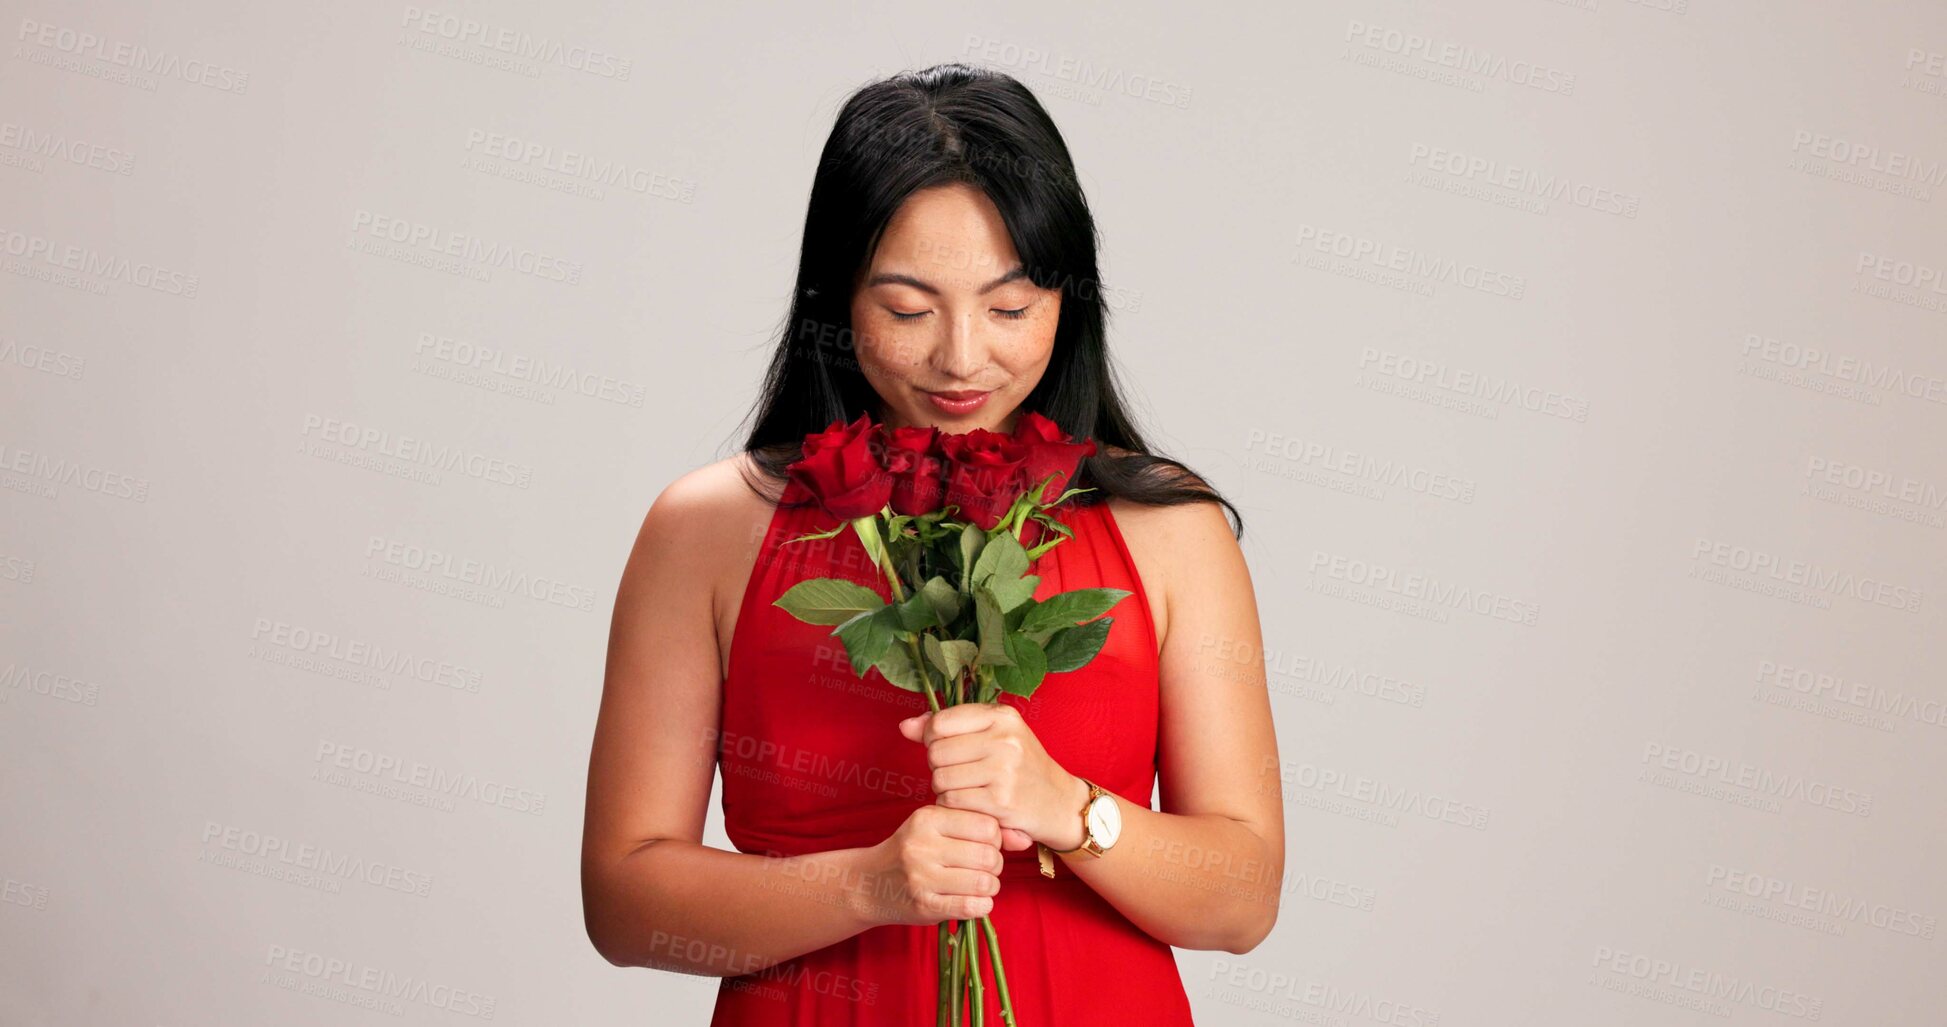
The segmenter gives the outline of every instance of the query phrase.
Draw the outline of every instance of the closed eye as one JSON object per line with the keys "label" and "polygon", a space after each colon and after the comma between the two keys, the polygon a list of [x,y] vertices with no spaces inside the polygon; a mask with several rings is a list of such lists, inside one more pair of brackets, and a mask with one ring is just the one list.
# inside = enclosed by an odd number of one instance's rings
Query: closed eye
{"label": "closed eye", "polygon": [[[991,312],[1008,319],[1020,319],[1026,316],[1030,308],[1026,306],[1015,309],[1004,309],[996,308]],[[887,309],[896,320],[909,321],[917,320],[927,315],[930,311],[911,312],[911,313]]]}

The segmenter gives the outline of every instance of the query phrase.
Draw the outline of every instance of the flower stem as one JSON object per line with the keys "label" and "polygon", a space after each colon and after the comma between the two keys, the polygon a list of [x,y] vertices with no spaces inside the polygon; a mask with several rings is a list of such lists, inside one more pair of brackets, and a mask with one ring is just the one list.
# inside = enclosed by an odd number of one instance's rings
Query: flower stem
{"label": "flower stem", "polygon": [[908,639],[907,643],[916,667],[921,676],[923,687],[930,709],[934,712],[939,712],[941,706],[934,689],[931,673],[928,671],[921,645],[916,636]]}
{"label": "flower stem", "polygon": [[965,946],[971,989],[971,1027],[984,1027],[984,990],[979,961],[979,948],[976,938],[976,924],[971,921],[962,921],[966,936]]}
{"label": "flower stem", "polygon": [[950,969],[948,973],[949,989],[952,998],[950,1008],[951,1017],[949,1022],[952,1027],[961,1027],[964,1004],[964,982],[962,974],[962,934],[957,921],[949,941]]}
{"label": "flower stem", "polygon": [[1001,1016],[1007,1027],[1016,1027],[1012,1004],[997,938],[989,917],[983,916],[977,921],[984,934],[995,978],[1001,1009]]}
{"label": "flower stem", "polygon": [[936,1013],[936,1027],[949,1027],[949,1007],[952,995],[949,978],[950,957],[949,932],[945,921],[936,924],[938,939],[938,966],[940,971],[938,983],[938,995]]}

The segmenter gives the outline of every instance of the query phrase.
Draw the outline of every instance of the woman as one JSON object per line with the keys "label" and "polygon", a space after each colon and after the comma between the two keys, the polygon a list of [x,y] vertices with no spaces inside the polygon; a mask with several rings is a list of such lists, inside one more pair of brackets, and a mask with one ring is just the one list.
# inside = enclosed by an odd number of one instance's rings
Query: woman
{"label": "woman", "polygon": [[[1176,461],[1153,455],[1127,419],[1106,355],[1093,223],[1059,132],[1028,89],[1004,74],[949,64],[868,84],[845,103],[815,171],[793,303],[743,453],[675,480],[651,505],[620,581],[590,768],[582,872],[587,933],[611,963],[721,976],[715,1024],[929,1023],[936,1009],[936,923],[991,915],[1020,1025],[1190,1023],[1188,1001],[1169,946],[1248,952],[1276,922],[1284,850],[1279,775],[1251,580],[1220,496]],[[817,544],[782,542],[833,524],[783,472],[805,435],[866,412],[887,425],[1012,432],[1030,410],[1097,444],[1070,484],[1092,489],[1057,510],[1075,534],[1039,559],[1040,595],[1097,585],[1129,589],[1103,650],[1083,669],[1050,677],[1031,700],[957,706],[929,715],[922,699],[851,667],[825,628],[799,623],[771,602],[804,577],[845,576],[884,588],[849,532]],[[700,843],[714,771],[722,767],[728,852]],[[987,1022],[1001,1023],[990,984]]]}

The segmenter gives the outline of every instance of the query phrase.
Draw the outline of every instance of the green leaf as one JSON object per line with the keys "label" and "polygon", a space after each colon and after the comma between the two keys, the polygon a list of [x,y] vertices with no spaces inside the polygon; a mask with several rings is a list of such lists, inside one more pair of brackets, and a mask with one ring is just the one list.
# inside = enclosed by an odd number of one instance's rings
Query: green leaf
{"label": "green leaf", "polygon": [[958,590],[943,577],[935,576],[927,581],[920,591],[920,595],[933,606],[939,625],[951,625],[960,614],[963,604]]}
{"label": "green leaf", "polygon": [[1005,636],[1005,648],[1012,663],[993,668],[993,676],[1002,691],[1024,697],[1030,697],[1048,672],[1049,661],[1041,646],[1029,637],[1016,633]]}
{"label": "green leaf", "polygon": [[976,561],[973,574],[973,584],[984,585],[991,590],[1003,612],[1014,609],[1031,598],[1040,580],[1037,576],[1025,575],[1030,563],[1025,551],[1011,533],[1001,531],[989,539]]}
{"label": "green leaf", "polygon": [[[1028,614],[1039,605],[1038,601],[1030,598],[1023,603],[1006,612],[1005,622],[1008,632],[1020,630]],[[1023,632],[1030,634],[1037,634],[1034,632]],[[1037,642],[1043,640],[1038,638]]]}
{"label": "green leaf", "polygon": [[895,606],[897,623],[900,630],[911,633],[919,632],[931,627],[939,626],[942,622],[938,619],[936,606],[922,593],[915,593]]}
{"label": "green leaf", "polygon": [[972,574],[981,553],[985,547],[986,535],[978,526],[966,525],[961,528],[959,542],[961,577],[960,591],[964,594],[970,592],[973,582]]}
{"label": "green leaf", "polygon": [[1049,673],[1060,673],[1076,670],[1090,662],[1104,645],[1114,617],[1103,618],[1057,631],[1050,637],[1046,647],[1047,669]]}
{"label": "green leaf", "polygon": [[836,625],[844,623],[862,612],[876,609],[885,605],[885,600],[872,590],[849,580],[830,578],[817,578],[799,582],[773,601],[773,605],[780,607],[803,622],[822,625]]}
{"label": "green leaf", "polygon": [[991,591],[986,586],[976,584],[974,588],[975,607],[979,640],[978,649],[978,659],[981,664],[991,665],[1006,664],[1010,659],[1005,648],[1006,633],[1003,613]]}
{"label": "green leaf", "polygon": [[868,515],[849,522],[852,526],[871,562],[875,567],[882,567],[887,563],[885,541],[881,536],[879,523],[875,515]]}
{"label": "green leaf", "polygon": [[957,681],[966,668],[973,665],[978,656],[978,647],[976,643],[966,640],[940,641],[932,633],[922,637],[922,645],[930,662],[941,671],[948,682]]}
{"label": "green leaf", "polygon": [[862,678],[866,670],[878,663],[893,642],[897,625],[897,616],[894,608],[882,605],[879,609],[860,613],[834,629],[833,633],[841,638],[855,673]]}
{"label": "green leaf", "polygon": [[973,584],[987,583],[993,588],[1020,578],[1030,568],[1025,551],[1011,533],[1002,532],[989,539],[981,551],[974,565]]}
{"label": "green leaf", "polygon": [[1030,633],[1067,627],[1099,617],[1124,598],[1134,594],[1133,591],[1106,587],[1081,589],[1057,594],[1041,601],[1022,621],[1020,630]]}
{"label": "green leaf", "polygon": [[986,583],[1004,612],[1012,610],[1031,600],[1040,580],[1038,576],[1029,575],[1008,581],[1001,581],[998,577],[991,579]]}
{"label": "green leaf", "polygon": [[914,663],[909,649],[904,644],[893,644],[888,647],[878,661],[874,665],[889,682],[900,688],[917,693],[924,693],[924,680],[919,667]]}

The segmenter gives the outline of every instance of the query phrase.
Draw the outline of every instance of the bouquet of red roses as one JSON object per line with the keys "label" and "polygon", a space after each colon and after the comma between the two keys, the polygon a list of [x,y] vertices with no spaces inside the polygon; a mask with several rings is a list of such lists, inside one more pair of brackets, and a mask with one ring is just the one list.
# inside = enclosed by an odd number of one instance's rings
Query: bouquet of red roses
{"label": "bouquet of red roses", "polygon": [[[833,627],[858,675],[876,667],[890,684],[925,695],[932,710],[963,702],[994,702],[1002,692],[1028,698],[1049,674],[1077,670],[1100,652],[1114,619],[1105,613],[1132,591],[1086,587],[1035,600],[1039,577],[1030,573],[1037,558],[1073,534],[1050,510],[1087,489],[1064,489],[1083,457],[1096,452],[1094,440],[1072,441],[1049,418],[1029,411],[1010,435],[979,429],[951,435],[932,427],[889,429],[865,416],[805,438],[802,456],[787,473],[841,523],[829,531],[807,534],[789,542],[830,538],[850,528],[886,578],[892,601],[853,581],[824,577],[798,582],[774,602],[801,621]],[[959,1024],[962,1005],[972,999],[972,1024],[981,1024],[983,991],[978,934],[983,932],[1005,1021],[1015,1024],[997,939],[988,917],[941,926],[939,1024]]]}

